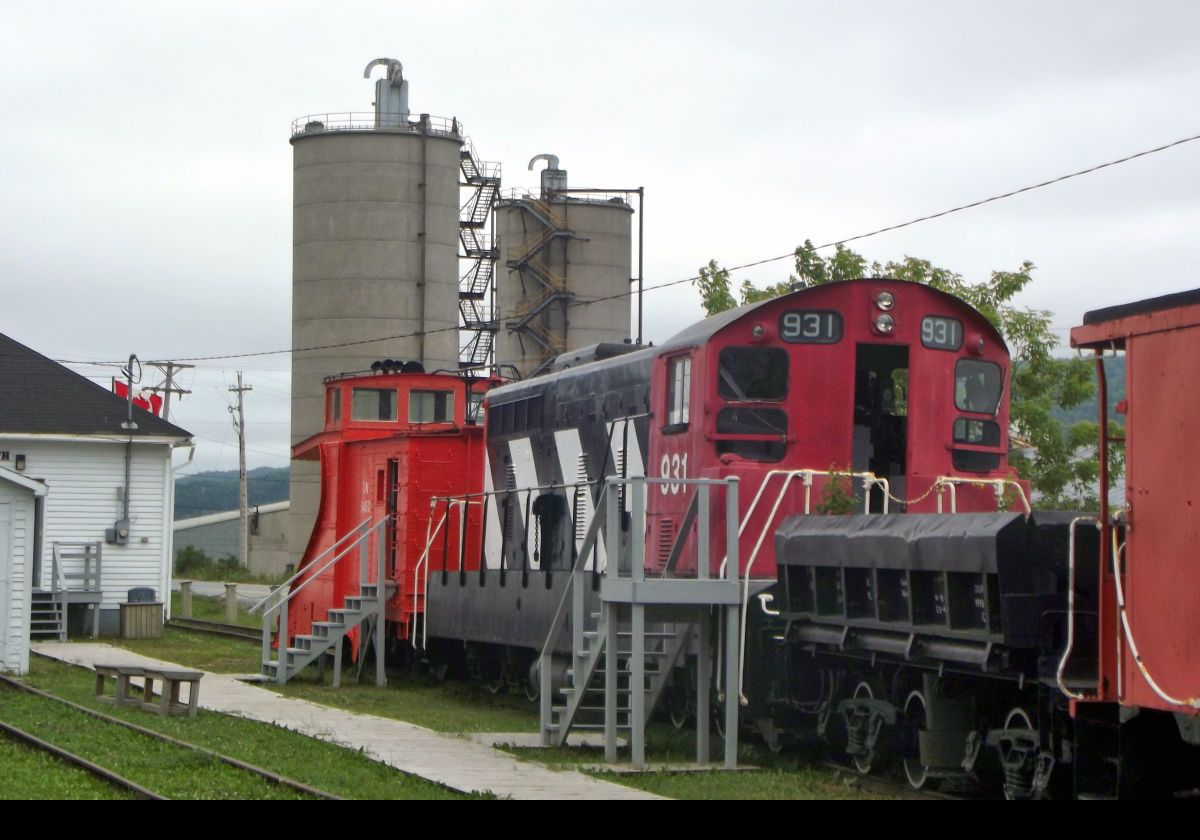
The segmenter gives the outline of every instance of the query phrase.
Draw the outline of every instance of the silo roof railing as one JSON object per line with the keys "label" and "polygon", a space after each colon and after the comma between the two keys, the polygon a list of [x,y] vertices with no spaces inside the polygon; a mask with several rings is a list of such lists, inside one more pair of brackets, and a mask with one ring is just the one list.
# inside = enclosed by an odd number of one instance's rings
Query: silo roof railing
{"label": "silo roof railing", "polygon": [[[573,203],[609,204],[620,203],[627,205],[632,205],[631,196],[636,195],[636,191],[576,190],[569,190],[566,195],[556,194],[559,198],[566,198]],[[521,187],[501,190],[499,198],[503,201],[544,200],[544,198],[536,188]]]}
{"label": "silo roof railing", "polygon": [[454,118],[432,116],[402,120],[399,115],[380,114],[373,112],[349,112],[314,114],[301,117],[292,122],[291,133],[293,138],[312,134],[350,132],[378,132],[439,136],[463,140],[464,128],[462,122]]}

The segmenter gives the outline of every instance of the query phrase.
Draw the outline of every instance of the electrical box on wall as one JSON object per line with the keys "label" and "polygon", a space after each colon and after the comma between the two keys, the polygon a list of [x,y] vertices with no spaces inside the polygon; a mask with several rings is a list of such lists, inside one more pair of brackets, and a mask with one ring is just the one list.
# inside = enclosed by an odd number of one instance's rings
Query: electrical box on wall
{"label": "electrical box on wall", "polygon": [[114,523],[113,527],[106,529],[105,535],[105,539],[108,544],[119,545],[124,545],[128,544],[130,531],[130,524],[128,519],[122,519]]}

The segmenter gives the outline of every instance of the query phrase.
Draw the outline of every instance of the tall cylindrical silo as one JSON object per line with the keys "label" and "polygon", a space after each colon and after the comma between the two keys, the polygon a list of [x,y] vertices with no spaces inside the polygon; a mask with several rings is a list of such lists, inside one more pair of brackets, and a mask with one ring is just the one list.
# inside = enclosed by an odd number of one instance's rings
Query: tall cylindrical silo
{"label": "tall cylindrical silo", "polygon": [[567,175],[553,155],[541,155],[551,166],[542,173],[542,194],[506,197],[497,204],[497,235],[503,269],[498,278],[496,294],[501,321],[496,350],[496,363],[514,365],[524,378],[544,372],[558,353],[604,342],[622,342],[631,336],[631,206],[620,196],[566,193]]}
{"label": "tall cylindrical silo", "polygon": [[[375,113],[314,115],[295,121],[292,134],[294,165],[293,230],[292,383],[291,439],[294,444],[322,430],[324,423],[323,377],[342,372],[368,369],[375,359],[420,360],[427,370],[458,368],[458,300],[459,174],[463,135],[458,120],[408,114],[407,87],[399,61],[382,58],[367,65],[366,77],[376,65],[386,66],[386,76],[377,81]],[[298,559],[307,544],[319,501],[319,471],[312,461],[291,462],[291,553]]]}

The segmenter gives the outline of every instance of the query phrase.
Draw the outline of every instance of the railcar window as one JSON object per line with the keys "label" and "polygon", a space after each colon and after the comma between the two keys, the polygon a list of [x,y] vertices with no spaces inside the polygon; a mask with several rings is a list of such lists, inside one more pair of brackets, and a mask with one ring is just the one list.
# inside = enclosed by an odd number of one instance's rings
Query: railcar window
{"label": "railcar window", "polygon": [[787,394],[789,356],[786,350],[779,348],[751,347],[731,347],[722,350],[719,357],[718,390],[721,397],[730,400],[782,400]]}
{"label": "railcar window", "polygon": [[341,417],[341,391],[339,387],[328,392],[327,420],[331,421],[338,421]]}
{"label": "railcar window", "polygon": [[953,440],[957,443],[985,446],[1000,446],[1000,429],[998,423],[964,418],[960,418],[954,421],[953,430]]}
{"label": "railcar window", "polygon": [[991,362],[968,359],[961,359],[956,363],[955,378],[955,405],[959,410],[990,414],[997,413],[1003,383],[1000,365]]}
{"label": "railcar window", "polygon": [[771,408],[731,407],[722,409],[717,415],[716,430],[718,435],[773,435],[773,440],[755,440],[717,439],[717,454],[731,454],[757,461],[780,461],[786,452],[787,416],[783,410]]}
{"label": "railcar window", "polygon": [[414,424],[423,423],[439,423],[454,422],[454,395],[452,391],[423,391],[413,390],[409,396],[409,422]]}
{"label": "railcar window", "polygon": [[486,414],[483,404],[486,394],[478,392],[469,392],[467,399],[466,422],[475,425],[481,425],[485,424]]}
{"label": "railcar window", "polygon": [[669,427],[682,427],[688,424],[690,416],[690,394],[691,360],[689,356],[677,359],[671,360],[669,370],[667,423]]}
{"label": "railcar window", "polygon": [[395,389],[368,389],[354,388],[352,394],[351,418],[357,421],[385,421],[390,422],[398,419],[397,410],[397,393]]}

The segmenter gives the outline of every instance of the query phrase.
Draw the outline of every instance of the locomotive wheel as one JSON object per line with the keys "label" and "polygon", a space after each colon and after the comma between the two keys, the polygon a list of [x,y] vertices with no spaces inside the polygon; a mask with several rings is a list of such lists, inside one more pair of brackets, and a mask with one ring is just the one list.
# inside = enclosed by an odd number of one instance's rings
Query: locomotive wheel
{"label": "locomotive wheel", "polygon": [[534,659],[528,667],[526,678],[523,682],[524,695],[530,703],[537,703],[540,697],[540,665],[538,660]]}
{"label": "locomotive wheel", "polygon": [[507,686],[507,682],[505,676],[505,668],[501,662],[490,663],[486,668],[484,679],[484,685],[487,691],[493,695],[498,695],[505,692]]}
{"label": "locomotive wheel", "polygon": [[[890,756],[887,740],[890,736],[890,732],[885,730],[879,733],[869,751],[864,754],[855,755],[851,756],[854,766],[860,775],[868,775],[872,772],[886,765]],[[852,695],[852,699],[866,699],[870,700],[886,698],[886,693],[878,682],[871,680],[862,680],[856,686]]]}
{"label": "locomotive wheel", "polygon": [[[1030,716],[1022,707],[1018,706],[1011,709],[1006,715],[1003,727],[1004,730],[1017,729],[1034,729]],[[1025,799],[1024,791],[1019,791],[1012,783],[1005,782],[1003,790],[1005,800]],[[1001,755],[1002,763],[1008,763],[1011,757]]]}
{"label": "locomotive wheel", "polygon": [[934,785],[929,776],[929,768],[920,762],[919,733],[924,730],[927,720],[927,705],[921,690],[912,690],[905,700],[901,738],[904,771],[909,785],[917,791]]}

